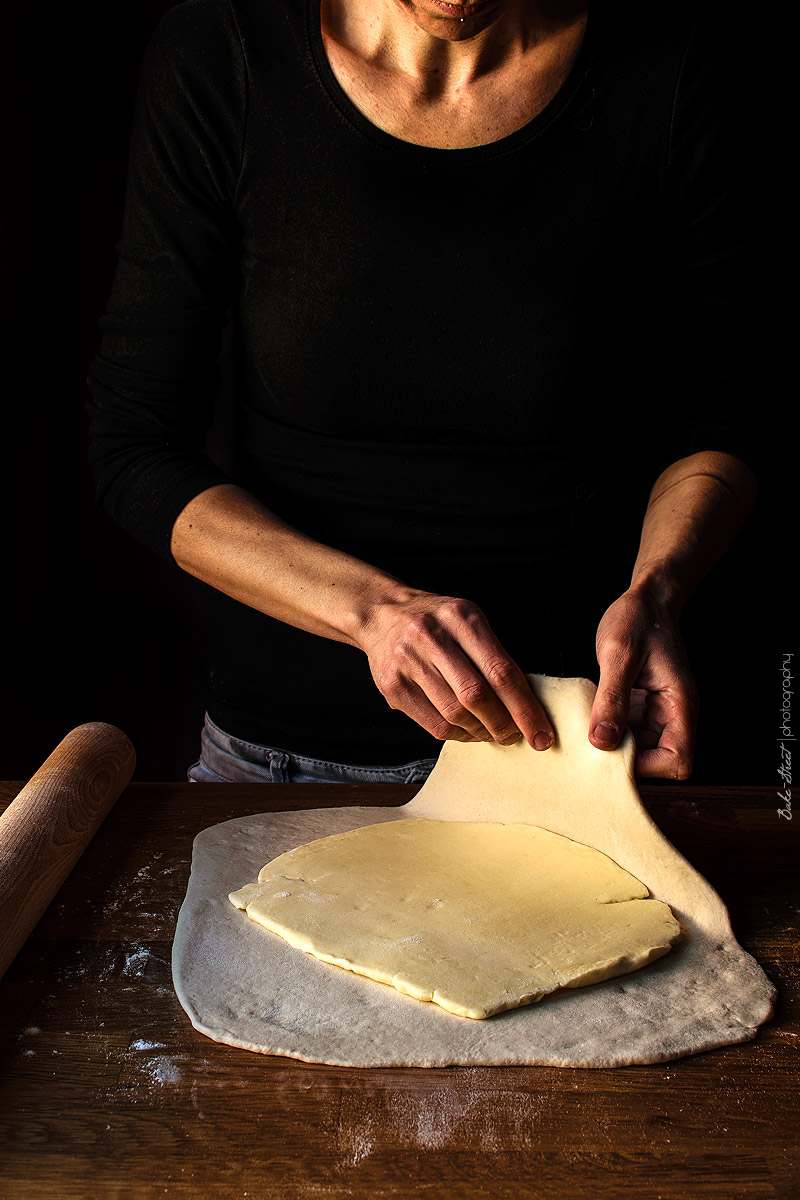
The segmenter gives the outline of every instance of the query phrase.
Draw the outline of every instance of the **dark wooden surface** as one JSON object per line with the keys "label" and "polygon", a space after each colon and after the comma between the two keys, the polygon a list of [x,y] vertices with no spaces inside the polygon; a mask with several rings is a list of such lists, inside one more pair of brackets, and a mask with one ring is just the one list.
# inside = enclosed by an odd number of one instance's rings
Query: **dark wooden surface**
{"label": "dark wooden surface", "polygon": [[[358,1197],[572,1197],[695,1200],[705,1197],[799,1197],[797,1101],[797,959],[796,830],[777,815],[773,790],[655,786],[642,792],[663,831],[711,881],[729,905],[739,941],[757,957],[780,990],[777,1014],[754,1041],[667,1064],[610,1070],[536,1068],[342,1069],[249,1053],[211,1042],[193,1029],[174,995],[170,967],[171,940],[189,873],[192,837],[204,826],[252,812],[334,804],[399,804],[411,797],[411,787],[143,784],[128,787],[0,984],[0,1196],[16,1198],[270,1197],[279,1200]],[[10,801],[22,785],[0,784],[0,801]]]}

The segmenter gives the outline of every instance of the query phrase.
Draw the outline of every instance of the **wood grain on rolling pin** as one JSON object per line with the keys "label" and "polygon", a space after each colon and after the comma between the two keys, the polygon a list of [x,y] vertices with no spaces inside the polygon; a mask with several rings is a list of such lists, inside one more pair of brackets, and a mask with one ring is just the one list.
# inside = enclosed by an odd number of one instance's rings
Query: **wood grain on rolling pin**
{"label": "wood grain on rolling pin", "polygon": [[0,978],[10,964],[131,777],[135,763],[134,748],[125,734],[112,725],[95,722],[76,727],[66,736],[0,817]]}

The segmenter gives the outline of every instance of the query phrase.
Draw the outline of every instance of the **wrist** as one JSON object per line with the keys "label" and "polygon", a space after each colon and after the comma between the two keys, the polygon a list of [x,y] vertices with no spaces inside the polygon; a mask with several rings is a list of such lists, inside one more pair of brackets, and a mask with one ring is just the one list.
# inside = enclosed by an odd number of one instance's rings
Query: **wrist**
{"label": "wrist", "polygon": [[350,611],[345,632],[348,639],[352,644],[366,652],[367,645],[387,622],[391,622],[402,607],[408,605],[424,593],[407,585],[395,578],[381,573],[370,579],[368,585],[361,589]]}
{"label": "wrist", "polygon": [[657,610],[668,619],[678,622],[689,593],[679,571],[671,563],[661,561],[644,564],[634,569],[632,580],[627,593],[643,603],[649,608]]}

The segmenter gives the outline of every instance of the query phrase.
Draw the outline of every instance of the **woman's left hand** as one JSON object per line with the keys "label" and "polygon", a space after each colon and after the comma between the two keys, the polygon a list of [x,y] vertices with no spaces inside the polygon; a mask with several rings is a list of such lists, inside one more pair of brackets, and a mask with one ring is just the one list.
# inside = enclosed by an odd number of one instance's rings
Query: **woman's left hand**
{"label": "woman's left hand", "polygon": [[597,748],[606,750],[616,748],[628,723],[632,729],[637,747],[635,770],[639,776],[684,780],[691,774],[694,752],[698,697],[676,618],[648,592],[631,588],[610,606],[599,623],[596,644],[600,678],[591,714],[589,740]]}

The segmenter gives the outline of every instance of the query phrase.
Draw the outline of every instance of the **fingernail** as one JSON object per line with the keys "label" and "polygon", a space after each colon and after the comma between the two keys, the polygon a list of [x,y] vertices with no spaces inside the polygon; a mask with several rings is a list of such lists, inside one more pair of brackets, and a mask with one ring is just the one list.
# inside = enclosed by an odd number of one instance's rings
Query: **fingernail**
{"label": "fingernail", "polygon": [[533,747],[538,751],[548,750],[553,743],[553,736],[543,731],[538,731],[533,740]]}
{"label": "fingernail", "polygon": [[619,732],[616,726],[611,723],[604,722],[596,725],[593,732],[594,736],[596,740],[610,746],[616,746],[619,736]]}

